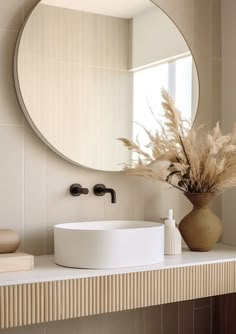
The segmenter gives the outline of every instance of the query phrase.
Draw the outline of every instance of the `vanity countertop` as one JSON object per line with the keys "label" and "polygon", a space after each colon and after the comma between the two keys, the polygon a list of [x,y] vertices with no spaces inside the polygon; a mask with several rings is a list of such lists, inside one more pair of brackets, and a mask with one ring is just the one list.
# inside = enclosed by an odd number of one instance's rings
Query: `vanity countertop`
{"label": "vanity countertop", "polygon": [[236,247],[218,244],[211,252],[201,253],[184,250],[182,255],[166,256],[164,262],[152,265],[117,269],[97,270],[75,269],[62,267],[55,265],[53,255],[35,256],[35,268],[30,271],[4,273],[0,274],[0,329],[34,324],[65,319],[69,319],[92,315],[126,310],[188,300],[231,293],[236,293]]}
{"label": "vanity countertop", "polygon": [[52,281],[56,281],[104,276],[119,275],[131,273],[151,271],[161,270],[173,268],[188,267],[209,264],[236,261],[236,247],[226,245],[218,244],[211,252],[192,252],[187,249],[184,249],[181,255],[165,256],[164,262],[152,265],[114,269],[99,270],[93,269],[79,269],[62,267],[55,264],[53,255],[35,256],[35,266],[33,270],[29,271],[24,271],[12,273],[4,273],[0,274],[0,286],[36,283]]}

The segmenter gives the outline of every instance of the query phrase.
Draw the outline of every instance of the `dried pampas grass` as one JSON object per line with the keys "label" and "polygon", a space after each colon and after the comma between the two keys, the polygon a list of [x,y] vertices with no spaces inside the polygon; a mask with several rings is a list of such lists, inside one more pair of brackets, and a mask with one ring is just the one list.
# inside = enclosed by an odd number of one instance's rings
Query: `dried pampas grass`
{"label": "dried pampas grass", "polygon": [[234,125],[233,131],[227,135],[223,135],[218,123],[209,133],[202,127],[195,131],[191,128],[190,124],[181,118],[181,114],[176,108],[174,102],[167,92],[164,89],[162,92],[164,115],[162,124],[156,119],[158,126],[161,130],[153,133],[142,126],[150,141],[143,150],[138,143],[125,138],[119,138],[128,149],[135,153],[136,158],[130,166],[125,166],[124,170],[130,175],[141,176],[166,182],[184,192],[195,193],[209,193],[220,194],[226,189],[230,187],[236,186],[236,125]]}

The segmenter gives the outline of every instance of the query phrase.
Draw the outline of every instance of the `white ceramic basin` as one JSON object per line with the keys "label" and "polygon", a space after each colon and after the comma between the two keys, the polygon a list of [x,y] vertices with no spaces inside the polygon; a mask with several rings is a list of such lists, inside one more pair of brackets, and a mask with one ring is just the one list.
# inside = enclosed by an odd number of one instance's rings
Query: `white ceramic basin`
{"label": "white ceramic basin", "polygon": [[54,239],[55,261],[57,264],[68,267],[98,269],[115,268],[137,266],[157,263],[163,261],[164,257],[164,226],[160,223],[140,221],[95,221],[93,222],[70,223],[55,225],[54,230]]}

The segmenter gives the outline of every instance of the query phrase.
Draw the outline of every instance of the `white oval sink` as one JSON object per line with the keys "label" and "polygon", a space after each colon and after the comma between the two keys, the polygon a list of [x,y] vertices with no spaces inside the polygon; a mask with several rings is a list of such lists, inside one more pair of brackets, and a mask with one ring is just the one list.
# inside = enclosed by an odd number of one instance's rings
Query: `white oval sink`
{"label": "white oval sink", "polygon": [[96,221],[92,222],[69,223],[54,225],[54,240],[55,262],[60,265],[68,267],[97,269],[116,268],[145,265],[157,263],[164,260],[164,228],[163,224],[153,222],[137,221]]}

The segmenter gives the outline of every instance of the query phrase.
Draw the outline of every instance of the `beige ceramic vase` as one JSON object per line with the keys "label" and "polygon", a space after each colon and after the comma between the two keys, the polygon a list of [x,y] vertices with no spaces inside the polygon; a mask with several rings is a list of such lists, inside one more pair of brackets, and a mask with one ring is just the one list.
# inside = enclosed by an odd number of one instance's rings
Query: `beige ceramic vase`
{"label": "beige ceramic vase", "polygon": [[211,193],[185,193],[185,196],[190,200],[193,205],[193,208],[191,212],[180,221],[179,228],[180,232],[184,240],[190,249],[190,250],[195,251],[203,252],[211,250],[216,243],[219,239],[222,233],[222,223],[220,219],[210,210],[209,205],[210,201],[215,195]]}

